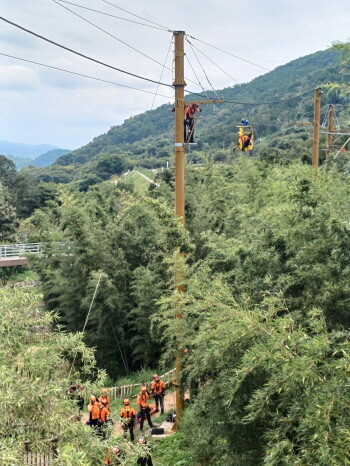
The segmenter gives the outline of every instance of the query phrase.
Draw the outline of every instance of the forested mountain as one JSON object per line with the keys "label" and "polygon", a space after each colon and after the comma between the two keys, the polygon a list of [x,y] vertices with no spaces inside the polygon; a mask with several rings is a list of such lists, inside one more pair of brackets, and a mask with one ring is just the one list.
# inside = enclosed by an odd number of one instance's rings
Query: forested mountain
{"label": "forested mountain", "polygon": [[17,169],[19,169],[30,166],[39,167],[46,167],[52,164],[56,161],[58,157],[69,153],[71,151],[64,149],[53,149],[36,157],[32,159],[23,157],[18,157],[11,155],[6,155],[7,158],[11,160],[15,163]]}
{"label": "forested mountain", "polygon": [[19,157],[33,159],[37,157],[42,154],[54,149],[58,149],[58,147],[56,146],[45,144],[38,145],[34,145],[19,143],[15,143],[3,140],[0,140],[0,154],[5,155],[11,155],[15,157]]}

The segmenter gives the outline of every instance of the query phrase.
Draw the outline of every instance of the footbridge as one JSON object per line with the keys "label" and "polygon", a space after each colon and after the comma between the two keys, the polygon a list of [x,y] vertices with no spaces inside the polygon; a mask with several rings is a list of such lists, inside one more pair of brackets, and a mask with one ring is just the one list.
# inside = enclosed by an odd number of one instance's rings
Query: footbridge
{"label": "footbridge", "polygon": [[[24,243],[20,244],[8,244],[0,245],[0,267],[14,266],[18,266],[20,265],[25,266],[29,264],[30,257],[35,256],[40,256],[44,255],[45,251],[45,245],[42,243]],[[55,243],[55,248],[62,251],[65,244],[63,243]],[[51,250],[53,245],[50,245]]]}

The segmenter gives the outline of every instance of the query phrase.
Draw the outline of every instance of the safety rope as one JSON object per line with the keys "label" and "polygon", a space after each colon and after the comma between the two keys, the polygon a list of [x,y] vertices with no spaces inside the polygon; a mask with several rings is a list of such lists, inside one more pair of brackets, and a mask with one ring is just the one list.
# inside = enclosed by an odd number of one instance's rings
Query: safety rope
{"label": "safety rope", "polygon": [[[92,308],[97,292],[100,282],[102,275],[102,273],[100,273],[95,289],[92,300],[90,304],[89,310],[87,314],[82,332],[83,333],[84,333]],[[77,356],[77,352],[76,352],[72,363],[70,369],[68,377],[69,379]]]}

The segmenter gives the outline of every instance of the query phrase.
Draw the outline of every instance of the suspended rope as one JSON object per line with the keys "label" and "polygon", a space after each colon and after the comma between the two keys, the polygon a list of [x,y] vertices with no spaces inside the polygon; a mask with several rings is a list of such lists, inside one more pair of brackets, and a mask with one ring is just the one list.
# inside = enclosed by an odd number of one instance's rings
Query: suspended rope
{"label": "suspended rope", "polygon": [[127,375],[129,375],[129,368],[127,362],[127,360],[122,351],[122,349],[120,345],[113,325],[109,317],[108,316],[109,323],[112,329],[115,339],[117,343],[118,347],[122,360],[125,370]]}
{"label": "suspended rope", "polygon": [[157,83],[156,91],[154,95],[153,100],[151,107],[151,111],[152,110],[157,96],[161,80],[162,80],[163,73],[168,59],[169,54],[173,41],[173,36],[170,41],[169,47],[167,53],[163,66],[158,84]]}
{"label": "suspended rope", "polygon": [[[92,309],[93,305],[99,286],[102,275],[102,273],[100,273],[95,289],[91,303],[85,321],[82,332],[84,334],[89,317]],[[77,352],[74,357],[73,361],[71,365],[68,377],[69,379],[77,356]]]}
{"label": "suspended rope", "polygon": [[[193,66],[192,65],[192,64],[187,55],[186,53],[186,58],[196,78],[198,82],[198,83],[202,89],[203,93],[206,93],[206,89],[203,86]],[[209,99],[208,95],[206,94],[207,99]]]}
{"label": "suspended rope", "polygon": [[124,21],[139,25],[158,30],[171,33],[174,31],[164,28],[165,27],[160,27],[147,24],[121,17],[97,10],[78,4],[70,2],[66,0],[58,0],[62,3],[68,4],[74,6],[90,11],[114,18]]}
{"label": "suspended rope", "polygon": [[190,41],[186,38],[186,40],[189,44],[192,50],[192,51],[196,58],[198,62],[198,63],[202,70],[206,78],[208,83],[212,89],[212,90],[216,96],[217,96],[216,92],[206,73],[192,45]]}
{"label": "suspended rope", "polygon": [[237,80],[218,65],[209,57],[205,54],[193,44],[188,40],[187,41],[191,46],[192,48],[197,50],[200,53],[215,66],[226,75],[231,79],[237,84],[239,84],[239,81]]}

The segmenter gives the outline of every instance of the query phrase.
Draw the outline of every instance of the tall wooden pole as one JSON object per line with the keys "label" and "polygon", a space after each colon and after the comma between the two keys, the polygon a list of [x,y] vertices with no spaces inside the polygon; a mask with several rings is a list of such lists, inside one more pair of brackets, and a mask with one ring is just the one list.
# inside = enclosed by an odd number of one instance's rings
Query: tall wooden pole
{"label": "tall wooden pole", "polygon": [[317,169],[319,165],[319,152],[320,130],[320,124],[321,102],[321,97],[322,93],[321,88],[315,88],[314,105],[314,111],[313,134],[313,145],[312,162],[312,166]]}
{"label": "tall wooden pole", "polygon": [[328,116],[327,133],[328,131],[327,138],[327,146],[326,153],[328,157],[332,151],[333,137],[332,132],[334,128],[334,105],[330,103],[328,110]]}
{"label": "tall wooden pole", "polygon": [[[175,88],[175,209],[176,215],[181,223],[185,226],[185,163],[184,140],[184,89],[186,85],[184,77],[184,37],[185,33],[182,31],[174,31],[175,53],[175,78],[173,84]],[[182,315],[181,301],[176,307],[177,331],[177,343],[175,373],[176,405],[176,427],[178,428],[181,420],[184,408],[184,394],[179,382],[180,380],[182,361],[182,352],[180,348],[181,340],[183,313]],[[179,293],[185,292],[183,266],[179,257],[175,272],[175,285]]]}

